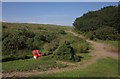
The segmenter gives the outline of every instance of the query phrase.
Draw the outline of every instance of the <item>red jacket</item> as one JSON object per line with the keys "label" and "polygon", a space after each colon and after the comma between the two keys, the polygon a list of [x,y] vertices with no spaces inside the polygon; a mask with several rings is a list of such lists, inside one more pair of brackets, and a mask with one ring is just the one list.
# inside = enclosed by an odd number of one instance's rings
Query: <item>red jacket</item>
{"label": "red jacket", "polygon": [[41,54],[39,54],[39,50],[34,50],[33,49],[32,54],[38,58],[39,57],[43,55]]}

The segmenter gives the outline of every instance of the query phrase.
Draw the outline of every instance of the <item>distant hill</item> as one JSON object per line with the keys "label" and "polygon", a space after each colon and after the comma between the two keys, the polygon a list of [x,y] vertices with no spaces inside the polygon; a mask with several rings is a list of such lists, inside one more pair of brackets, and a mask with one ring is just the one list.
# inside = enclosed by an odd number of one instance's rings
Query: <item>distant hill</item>
{"label": "distant hill", "polygon": [[76,29],[86,34],[90,39],[94,39],[94,38],[106,40],[107,39],[113,40],[117,40],[120,39],[117,37],[120,37],[119,32],[120,34],[120,17],[118,13],[118,6],[110,6],[102,8],[100,10],[94,11],[90,11],[84,14],[83,15],[83,16],[76,18],[76,19],[73,24]]}

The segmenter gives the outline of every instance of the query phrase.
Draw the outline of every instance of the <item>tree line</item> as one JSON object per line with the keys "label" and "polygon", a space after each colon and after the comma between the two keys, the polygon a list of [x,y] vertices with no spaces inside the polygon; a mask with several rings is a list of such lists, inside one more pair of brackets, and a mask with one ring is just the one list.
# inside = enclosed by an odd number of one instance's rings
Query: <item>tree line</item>
{"label": "tree line", "polygon": [[76,18],[73,24],[73,25],[75,28],[76,29],[81,32],[85,34],[88,38],[93,39],[109,40],[119,40],[120,38],[120,18],[118,8],[120,6],[108,6],[106,7],[99,9],[101,10],[94,11],[90,11],[84,14],[83,15],[83,16]]}

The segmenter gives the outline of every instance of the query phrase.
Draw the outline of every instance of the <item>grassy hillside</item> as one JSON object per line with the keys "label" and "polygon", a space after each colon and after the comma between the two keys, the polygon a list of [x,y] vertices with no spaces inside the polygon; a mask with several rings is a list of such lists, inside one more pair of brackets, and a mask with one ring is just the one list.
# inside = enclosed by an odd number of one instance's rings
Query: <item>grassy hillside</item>
{"label": "grassy hillside", "polygon": [[3,31],[2,42],[3,40],[2,48],[3,46],[2,53],[3,57],[2,58],[3,62],[8,61],[23,59],[28,59],[32,57],[31,51],[35,49],[41,50],[39,51],[46,56],[51,55],[52,55],[52,57],[59,60],[72,61],[80,61],[82,57],[83,58],[85,58],[80,55],[83,53],[88,53],[90,48],[90,46],[86,41],[81,38],[81,39],[65,32],[65,30],[68,30],[72,28],[70,27],[60,26],[44,24],[35,24],[17,23],[3,23]]}
{"label": "grassy hillside", "polygon": [[[2,71],[4,74],[12,72],[27,71],[32,71],[36,70],[39,71],[46,71],[50,69],[59,69],[65,67],[73,67],[75,66],[69,64],[72,64],[77,65],[76,63],[84,60],[88,60],[92,57],[89,54],[89,49],[90,51],[91,47],[89,44],[85,39],[75,36],[70,33],[66,32],[66,30],[70,30],[72,29],[71,27],[59,26],[52,25],[36,24],[8,23],[3,23],[3,27],[2,46],[3,47],[2,52],[3,56],[2,57]],[[93,64],[84,69],[79,68],[72,71],[67,71],[59,73],[55,73],[40,75],[36,75],[39,76],[46,77],[51,76],[51,77],[55,76],[60,77],[64,77],[68,76],[69,77],[93,76],[118,76],[117,67],[118,69],[118,62],[115,60],[108,58],[106,59],[100,59],[97,63],[93,63]],[[35,49],[38,49],[44,56],[41,57],[36,60],[35,60],[32,58],[33,56],[31,52],[31,51]],[[104,70],[104,74],[103,72]]]}
{"label": "grassy hillside", "polygon": [[119,35],[120,31],[120,27],[119,27],[120,25],[119,20],[120,22],[120,17],[117,15],[119,15],[118,12],[118,6],[110,6],[102,8],[100,10],[94,11],[90,11],[84,14],[83,15],[83,16],[76,18],[76,19],[73,24],[78,31],[85,33],[86,36],[91,39],[97,39],[95,38],[102,40],[119,40],[120,34]]}
{"label": "grassy hillside", "polygon": [[[39,24],[17,23],[11,23],[3,22],[2,25],[2,53],[2,62],[0,62],[1,66],[2,64],[2,69],[3,77],[10,76],[14,76],[12,77],[19,76],[31,76],[36,75],[33,77],[95,77],[117,77],[118,75],[118,68],[117,53],[115,53],[117,48],[118,42],[117,42],[120,38],[120,26],[119,28],[120,22],[119,24],[120,19],[118,15],[118,6],[108,6],[110,7],[105,7],[100,9],[100,10],[95,11],[91,11],[87,13],[83,14],[83,16],[76,18],[76,19],[73,24],[75,28],[71,27],[46,24]],[[37,59],[34,59],[33,56],[32,51],[34,50],[39,50],[42,55],[42,56]],[[86,36],[85,37],[81,35],[78,34],[82,34]],[[109,46],[108,46],[103,44],[109,44]],[[87,38],[92,39],[88,40]],[[98,42],[102,42],[103,43],[98,43]],[[91,41],[93,40],[97,40],[95,41]],[[66,68],[63,67],[68,67]],[[45,72],[42,71],[47,71]],[[35,72],[40,72],[38,73]],[[57,73],[54,72],[59,72]]]}

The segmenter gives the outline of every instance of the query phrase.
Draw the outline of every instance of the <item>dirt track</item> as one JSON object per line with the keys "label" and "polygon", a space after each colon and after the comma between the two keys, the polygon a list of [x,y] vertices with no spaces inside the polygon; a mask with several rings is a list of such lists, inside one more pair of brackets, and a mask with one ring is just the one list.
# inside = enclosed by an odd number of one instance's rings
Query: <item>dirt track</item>
{"label": "dirt track", "polygon": [[[118,52],[112,51],[108,51],[108,45],[100,43],[93,41],[89,40],[85,40],[91,44],[94,50],[94,52],[93,50],[91,54],[96,55],[96,56],[101,58],[102,57],[110,57],[114,59],[118,59]],[[75,36],[77,36],[81,38],[85,38],[84,37],[77,34],[76,33],[71,31],[66,31],[70,33],[71,33]]]}
{"label": "dirt track", "polygon": [[[19,72],[5,73],[4,72],[3,77],[14,77],[12,76],[21,77],[27,77],[33,75],[46,74],[51,73],[55,73],[65,71],[69,71],[75,69],[79,69],[77,68],[81,69],[79,68],[84,68],[96,62],[98,59],[103,58],[109,57],[114,59],[118,59],[118,53],[112,51],[108,51],[107,49],[107,45],[99,43],[94,41],[89,40],[85,40],[88,42],[92,45],[93,49],[90,54],[92,56],[93,56],[90,60],[84,61],[83,61],[79,63],[74,64],[68,63],[66,63],[72,66],[70,66],[65,68],[57,69],[53,69],[45,71],[40,72],[35,70],[30,72]],[[77,36],[81,38],[85,38],[82,36],[81,36],[74,32],[70,31],[65,31],[72,34],[75,36]],[[65,63],[67,62],[63,62],[61,63]]]}

